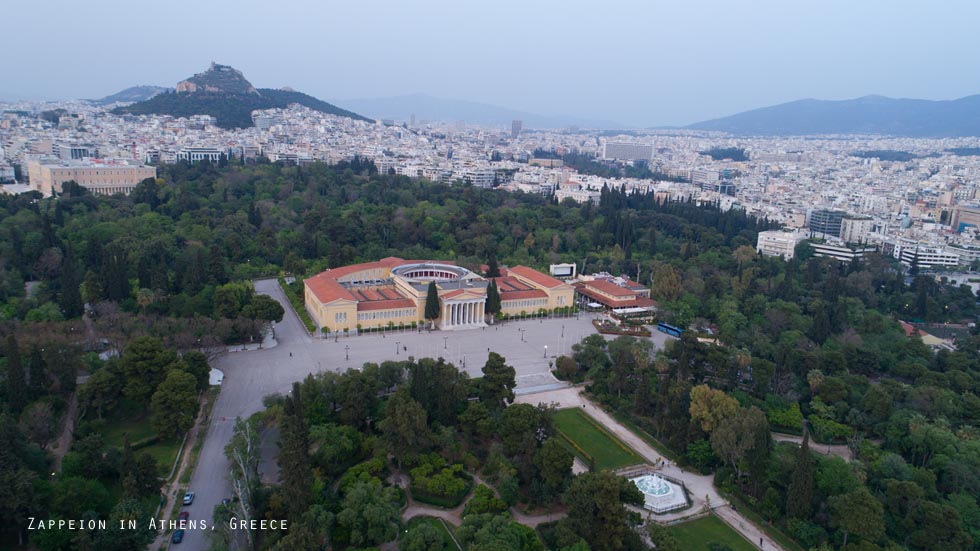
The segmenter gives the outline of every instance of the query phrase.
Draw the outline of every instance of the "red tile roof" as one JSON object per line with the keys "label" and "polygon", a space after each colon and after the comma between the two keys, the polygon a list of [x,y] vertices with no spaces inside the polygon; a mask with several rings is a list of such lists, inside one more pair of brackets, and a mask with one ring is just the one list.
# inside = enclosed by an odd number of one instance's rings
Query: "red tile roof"
{"label": "red tile roof", "polygon": [[524,266],[515,266],[509,269],[510,273],[520,276],[532,281],[537,284],[549,289],[563,285],[563,282],[555,278],[528,267]]}
{"label": "red tile roof", "polygon": [[501,302],[504,302],[514,300],[528,299],[547,298],[548,294],[544,291],[539,289],[531,289],[533,290],[510,291],[500,293],[501,297]]}
{"label": "red tile roof", "polygon": [[392,300],[383,300],[364,302],[359,302],[357,305],[357,311],[366,311],[383,310],[399,308],[413,308],[417,305],[410,299],[396,299]]}
{"label": "red tile roof", "polygon": [[618,297],[629,297],[636,296],[635,292],[617,285],[608,281],[602,280],[595,280],[583,282],[580,284],[606,294]]}

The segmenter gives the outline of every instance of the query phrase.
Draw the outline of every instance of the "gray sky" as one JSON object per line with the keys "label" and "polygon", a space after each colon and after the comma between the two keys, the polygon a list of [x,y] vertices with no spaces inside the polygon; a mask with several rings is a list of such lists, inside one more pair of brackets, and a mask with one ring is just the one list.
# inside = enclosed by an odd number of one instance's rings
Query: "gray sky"
{"label": "gray sky", "polygon": [[979,93],[980,3],[973,0],[589,0],[357,0],[353,1],[157,0],[2,0],[3,54],[0,58],[0,99],[101,97],[135,84],[172,85],[216,62],[236,66],[257,87],[289,86],[321,98],[368,98],[415,93],[490,103],[546,115],[570,115],[608,119],[635,126],[683,124],[801,98],[843,99],[870,94],[931,99],[951,99]]}

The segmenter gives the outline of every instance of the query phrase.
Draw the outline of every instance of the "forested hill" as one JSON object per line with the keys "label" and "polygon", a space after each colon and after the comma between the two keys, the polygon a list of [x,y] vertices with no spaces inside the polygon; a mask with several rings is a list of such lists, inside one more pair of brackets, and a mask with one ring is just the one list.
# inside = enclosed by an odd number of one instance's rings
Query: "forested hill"
{"label": "forested hill", "polygon": [[201,114],[211,115],[217,119],[217,126],[224,128],[239,128],[252,126],[251,112],[255,110],[287,107],[291,104],[299,104],[321,112],[371,122],[367,118],[300,92],[274,89],[258,89],[259,94],[241,94],[198,92],[192,94],[171,92],[159,94],[148,100],[115,109],[114,114],[154,114],[184,117]]}

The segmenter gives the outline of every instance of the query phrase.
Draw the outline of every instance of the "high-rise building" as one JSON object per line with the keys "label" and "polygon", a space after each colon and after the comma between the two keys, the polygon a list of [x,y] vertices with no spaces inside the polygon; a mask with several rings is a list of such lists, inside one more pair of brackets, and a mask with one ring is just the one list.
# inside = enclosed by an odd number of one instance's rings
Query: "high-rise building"
{"label": "high-rise building", "polygon": [[811,231],[835,237],[839,237],[841,233],[841,228],[843,220],[846,215],[843,211],[830,210],[826,209],[819,209],[811,211],[808,227]]}
{"label": "high-rise building", "polygon": [[513,120],[512,123],[511,132],[512,138],[518,138],[522,130],[522,120]]}

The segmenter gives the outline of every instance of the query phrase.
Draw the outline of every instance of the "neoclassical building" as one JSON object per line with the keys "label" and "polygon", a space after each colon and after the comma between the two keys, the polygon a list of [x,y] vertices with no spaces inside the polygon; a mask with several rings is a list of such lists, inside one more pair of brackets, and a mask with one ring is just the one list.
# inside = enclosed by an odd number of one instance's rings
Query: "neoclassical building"
{"label": "neoclassical building", "polygon": [[[485,326],[487,289],[490,280],[448,261],[410,260],[390,257],[374,262],[330,269],[305,280],[305,307],[319,327],[328,331],[352,331],[361,328],[395,327],[424,322],[429,282],[435,282],[438,292],[440,317],[435,322],[441,330],[457,330]],[[495,278],[501,297],[502,314],[516,315],[572,306],[575,288],[554,278],[524,266],[501,270],[501,277]]]}

